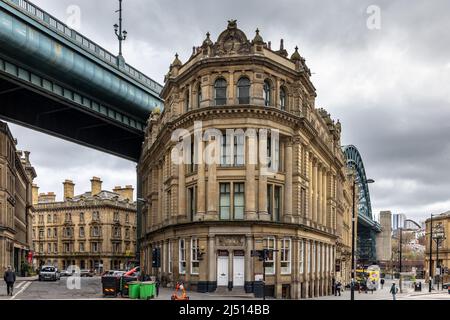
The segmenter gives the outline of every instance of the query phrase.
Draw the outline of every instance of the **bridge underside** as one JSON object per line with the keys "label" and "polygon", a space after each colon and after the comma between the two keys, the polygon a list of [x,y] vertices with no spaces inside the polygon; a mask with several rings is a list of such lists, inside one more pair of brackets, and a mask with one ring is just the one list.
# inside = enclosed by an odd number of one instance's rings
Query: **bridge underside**
{"label": "bridge underside", "polygon": [[367,265],[376,264],[377,259],[376,248],[376,239],[377,229],[364,223],[358,222],[358,226],[357,228],[358,232],[357,241],[357,260],[359,264]]}
{"label": "bridge underside", "polygon": [[76,105],[54,96],[44,94],[33,88],[25,85],[0,73],[0,118],[10,122],[14,123],[73,142],[111,154],[133,161],[138,162],[145,133],[139,130],[132,130],[116,124],[105,117],[97,116],[97,117]]}

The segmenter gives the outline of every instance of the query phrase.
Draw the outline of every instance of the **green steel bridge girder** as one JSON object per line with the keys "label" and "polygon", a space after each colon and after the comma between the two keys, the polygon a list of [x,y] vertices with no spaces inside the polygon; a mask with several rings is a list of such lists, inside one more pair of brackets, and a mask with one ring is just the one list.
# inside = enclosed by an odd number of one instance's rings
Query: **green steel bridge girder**
{"label": "green steel bridge girder", "polygon": [[[75,101],[85,106],[90,105],[93,112],[98,112],[119,122],[124,117],[124,124],[140,129],[142,123],[146,123],[149,115],[153,109],[161,105],[159,94],[161,86],[126,64],[120,65],[117,58],[89,40],[72,30],[30,3],[22,0],[0,1],[0,54],[5,62],[27,71],[19,74],[25,78],[47,78],[39,84],[56,94],[61,93],[67,97],[72,96]],[[94,101],[90,97],[94,97],[102,102]],[[28,77],[26,73],[31,73],[34,77]]]}
{"label": "green steel bridge girder", "polygon": [[83,111],[92,112],[96,113],[107,121],[118,122],[122,125],[137,133],[143,132],[146,124],[116,110],[105,104],[57,83],[50,79],[41,76],[33,72],[6,60],[0,57],[0,75],[4,78],[8,79],[25,87],[40,91],[43,95],[50,96],[61,100]]}

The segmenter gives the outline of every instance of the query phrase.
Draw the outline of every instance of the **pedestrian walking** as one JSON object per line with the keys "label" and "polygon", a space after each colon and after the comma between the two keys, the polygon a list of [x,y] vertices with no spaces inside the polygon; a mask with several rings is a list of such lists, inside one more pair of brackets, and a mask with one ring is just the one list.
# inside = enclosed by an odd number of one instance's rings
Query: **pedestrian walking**
{"label": "pedestrian walking", "polygon": [[392,294],[394,302],[396,299],[396,294],[398,293],[398,289],[395,284],[394,282],[391,287],[390,292]]}
{"label": "pedestrian walking", "polygon": [[11,267],[12,266],[8,266],[7,269],[4,274],[4,281],[6,282],[7,286],[7,295],[9,296],[13,296],[13,294],[14,284],[16,280],[16,276]]}
{"label": "pedestrian walking", "polygon": [[382,289],[383,289],[385,281],[386,280],[382,279],[380,280],[381,288]]}
{"label": "pedestrian walking", "polygon": [[340,281],[338,281],[336,285],[336,295],[342,296],[341,295],[341,293],[342,285]]}

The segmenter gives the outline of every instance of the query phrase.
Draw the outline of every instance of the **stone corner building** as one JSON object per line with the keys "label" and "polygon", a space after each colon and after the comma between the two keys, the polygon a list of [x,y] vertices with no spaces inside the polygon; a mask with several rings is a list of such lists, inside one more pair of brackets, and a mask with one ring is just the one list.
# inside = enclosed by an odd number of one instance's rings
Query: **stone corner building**
{"label": "stone corner building", "polygon": [[35,210],[33,217],[33,240],[36,266],[47,265],[54,265],[62,270],[73,265],[83,269],[94,270],[99,273],[109,269],[114,270],[123,269],[130,263],[134,263],[136,248],[136,204],[133,200],[133,186],[126,186],[125,188],[117,187],[111,192],[102,189],[102,180],[95,176],[91,181],[91,190],[80,195],[74,195],[75,185],[71,180],[64,181],[64,196],[63,201],[56,201],[56,193],[38,193],[38,186],[33,185],[33,199]]}
{"label": "stone corner building", "polygon": [[[335,265],[349,263],[351,220],[351,190],[344,156],[341,149],[341,124],[333,121],[325,110],[315,108],[316,91],[310,80],[311,73],[297,49],[290,58],[281,41],[279,50],[273,50],[257,31],[253,40],[249,40],[233,19],[214,43],[208,34],[202,45],[195,48],[189,60],[184,65],[177,56],[170,68],[162,94],[165,104],[163,112],[154,112],[149,120],[141,159],[138,168],[145,204],[142,211],[141,260],[144,272],[160,277],[164,286],[183,280],[192,291],[211,292],[219,288],[252,292],[255,281],[263,276],[263,263],[251,255],[252,250],[272,249],[265,269],[268,294],[277,297],[300,299],[332,294],[332,279],[341,276],[348,282],[349,267]],[[203,130],[216,129],[216,137],[190,146],[188,158],[201,159],[193,164],[176,165],[170,155],[179,142],[172,139],[172,134],[180,128],[194,137],[194,125],[201,121]],[[259,150],[267,148],[269,164],[265,161],[251,162],[249,148],[255,142],[247,135],[230,137],[225,132],[230,129],[255,130],[279,130],[279,140],[273,145],[270,139],[259,145]],[[218,163],[205,164],[199,155],[219,140]],[[161,267],[152,267],[152,254],[155,247],[161,251]],[[275,170],[270,174],[265,173],[268,166]]]}
{"label": "stone corner building", "polygon": [[32,238],[31,234],[32,226],[32,186],[33,180],[36,176],[35,170],[30,163],[30,152],[17,151],[16,146],[17,142],[13,137],[6,123],[0,121],[0,269],[1,273],[8,266],[12,266],[16,272],[21,273],[22,262],[27,262],[28,254],[32,245]]}

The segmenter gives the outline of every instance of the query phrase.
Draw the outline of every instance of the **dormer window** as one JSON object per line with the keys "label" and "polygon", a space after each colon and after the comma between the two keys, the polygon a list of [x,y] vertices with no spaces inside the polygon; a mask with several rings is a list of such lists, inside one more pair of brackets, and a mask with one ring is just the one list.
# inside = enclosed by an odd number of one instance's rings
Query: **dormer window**
{"label": "dormer window", "polygon": [[227,103],[227,83],[225,79],[221,78],[220,78],[218,79],[217,79],[214,86],[215,96],[215,105],[218,106],[226,105]]}
{"label": "dormer window", "polygon": [[271,84],[268,79],[264,81],[264,86],[263,91],[264,89],[263,95],[265,106],[270,106],[271,104]]}
{"label": "dormer window", "polygon": [[248,78],[244,77],[239,80],[237,85],[238,89],[238,98],[239,104],[250,104],[250,81]]}

